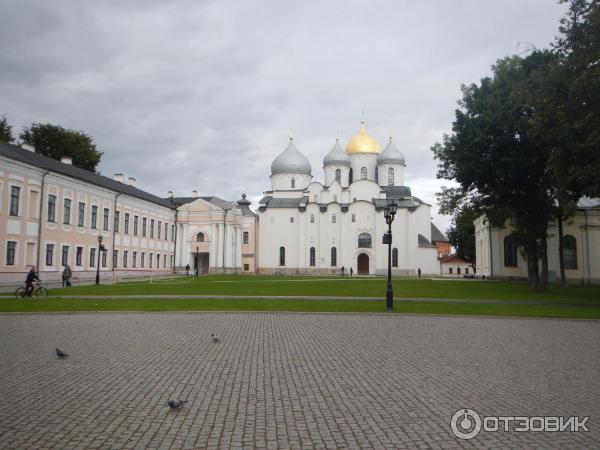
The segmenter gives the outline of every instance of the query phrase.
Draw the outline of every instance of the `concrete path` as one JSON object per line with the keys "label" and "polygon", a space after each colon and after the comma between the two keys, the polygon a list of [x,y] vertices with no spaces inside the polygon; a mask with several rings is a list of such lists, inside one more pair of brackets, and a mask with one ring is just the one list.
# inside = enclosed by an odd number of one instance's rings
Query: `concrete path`
{"label": "concrete path", "polygon": [[[220,449],[401,448],[596,448],[600,446],[600,325],[593,321],[545,320],[384,315],[221,313],[110,314],[0,314],[0,448],[104,449],[145,448]],[[469,408],[483,416],[589,416],[587,432],[549,432],[483,431],[471,440],[459,440],[451,431],[450,421],[456,411]],[[181,411],[170,411],[165,402],[176,397],[188,400]],[[72,355],[60,361],[53,352],[56,346]],[[223,337],[223,343],[210,343],[211,332]]]}

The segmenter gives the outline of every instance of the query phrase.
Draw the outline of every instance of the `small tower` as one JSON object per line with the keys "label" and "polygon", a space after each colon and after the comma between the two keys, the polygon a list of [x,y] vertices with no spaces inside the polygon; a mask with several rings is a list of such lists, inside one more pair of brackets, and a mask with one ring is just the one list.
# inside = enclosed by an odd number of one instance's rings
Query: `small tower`
{"label": "small tower", "polygon": [[400,152],[393,142],[391,136],[387,145],[383,151],[378,157],[378,169],[379,185],[383,187],[386,186],[404,186],[404,178],[405,158],[402,152]]}
{"label": "small tower", "polygon": [[290,142],[284,151],[273,160],[271,167],[271,176],[272,190],[276,191],[287,190],[304,190],[312,180],[310,161],[298,150],[294,144],[292,136]]}
{"label": "small tower", "polygon": [[343,188],[348,187],[349,183],[349,175],[351,163],[350,157],[344,152],[339,143],[339,139],[336,139],[336,143],[330,152],[325,157],[323,160],[323,164],[325,177],[325,185],[330,186],[335,179]]}
{"label": "small tower", "polygon": [[377,162],[377,158],[380,152],[380,147],[377,141],[367,133],[364,120],[363,120],[358,134],[351,138],[346,147],[346,154],[350,156],[351,160],[351,183],[363,179],[377,182],[376,172]]}

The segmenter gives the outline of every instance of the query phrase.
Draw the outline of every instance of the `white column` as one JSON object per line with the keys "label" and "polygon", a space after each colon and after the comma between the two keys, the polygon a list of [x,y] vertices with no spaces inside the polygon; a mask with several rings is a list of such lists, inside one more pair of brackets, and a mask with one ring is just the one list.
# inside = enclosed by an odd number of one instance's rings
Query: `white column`
{"label": "white column", "polygon": [[213,223],[211,226],[211,236],[209,262],[210,267],[217,267],[217,225]]}
{"label": "white column", "polygon": [[235,249],[237,258],[236,267],[241,268],[242,266],[241,243],[242,245],[242,231],[241,227],[238,227],[237,230],[236,247]]}

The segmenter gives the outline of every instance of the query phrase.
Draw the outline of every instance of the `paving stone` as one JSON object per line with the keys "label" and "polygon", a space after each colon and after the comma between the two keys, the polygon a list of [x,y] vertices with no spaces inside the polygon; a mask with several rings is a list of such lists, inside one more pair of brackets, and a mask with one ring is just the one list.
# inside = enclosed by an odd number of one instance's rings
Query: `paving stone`
{"label": "paving stone", "polygon": [[[600,446],[600,323],[592,321],[406,316],[398,315],[226,313],[176,314],[0,314],[0,449],[42,448],[65,449],[114,448],[215,448],[305,449],[310,448],[434,448],[591,448]],[[469,407],[484,416],[496,415],[513,416],[590,416],[588,433],[551,433],[483,432],[471,441],[458,440],[451,432],[450,419],[457,410]],[[165,402],[176,397],[188,400],[181,411],[170,411]],[[72,357],[58,361],[53,348],[65,349]],[[218,345],[210,342],[211,332],[224,338]]]}

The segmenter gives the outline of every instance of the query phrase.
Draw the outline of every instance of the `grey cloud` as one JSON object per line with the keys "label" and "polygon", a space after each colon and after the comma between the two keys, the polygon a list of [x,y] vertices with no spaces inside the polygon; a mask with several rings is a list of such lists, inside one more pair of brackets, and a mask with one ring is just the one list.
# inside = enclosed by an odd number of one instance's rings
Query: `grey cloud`
{"label": "grey cloud", "polygon": [[[243,191],[255,200],[269,185],[270,162],[286,145],[292,127],[299,147],[310,159],[316,179],[322,178],[322,159],[339,136],[344,144],[358,130],[361,108],[365,108],[369,131],[384,145],[390,133],[407,158],[406,178],[415,195],[431,202],[440,181],[435,179],[436,165],[429,148],[450,127],[462,83],[476,82],[487,73],[496,59],[516,51],[517,41],[529,41],[542,48],[552,40],[566,6],[544,0],[416,2],[404,1],[329,1],[283,2],[270,0],[252,2],[220,1],[111,1],[93,2],[0,0],[0,94],[2,111],[17,130],[35,121],[58,123],[66,127],[84,130],[93,136],[99,149],[106,152],[99,170],[107,175],[120,171],[137,178],[139,186],[162,196],[170,189],[183,196],[196,189],[203,194],[237,200]],[[440,228],[445,230],[448,219],[435,215]]]}

